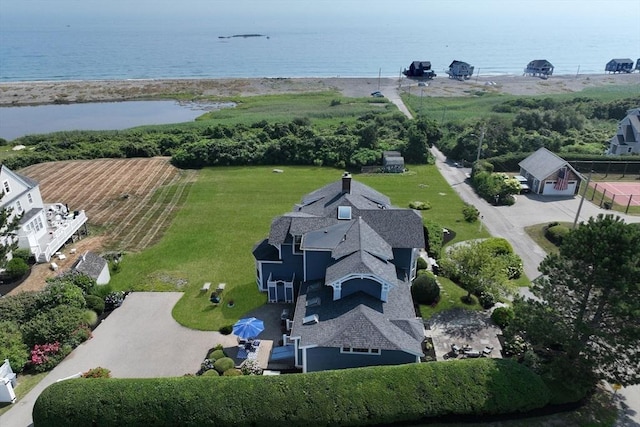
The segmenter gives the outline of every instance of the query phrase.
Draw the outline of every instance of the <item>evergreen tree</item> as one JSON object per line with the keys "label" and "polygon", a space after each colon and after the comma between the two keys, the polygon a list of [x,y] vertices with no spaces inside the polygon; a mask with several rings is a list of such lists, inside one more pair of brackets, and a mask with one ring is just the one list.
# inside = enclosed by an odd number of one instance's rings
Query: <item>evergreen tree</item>
{"label": "evergreen tree", "polygon": [[553,380],[569,384],[593,385],[597,378],[626,386],[640,383],[640,372],[637,367],[640,356],[640,229],[636,224],[626,224],[618,217],[600,215],[582,224],[566,236],[558,254],[549,254],[539,267],[544,276],[533,285],[532,292],[539,300],[519,300],[514,304],[516,319],[509,335],[520,335],[526,339],[533,349],[548,361],[547,369]]}

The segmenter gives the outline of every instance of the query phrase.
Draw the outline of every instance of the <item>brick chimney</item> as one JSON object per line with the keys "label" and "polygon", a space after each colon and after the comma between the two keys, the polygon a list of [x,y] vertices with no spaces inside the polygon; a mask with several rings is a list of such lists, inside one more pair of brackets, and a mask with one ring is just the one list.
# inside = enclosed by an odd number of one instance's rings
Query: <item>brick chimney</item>
{"label": "brick chimney", "polygon": [[349,194],[351,190],[351,174],[347,172],[344,172],[342,178],[342,193],[345,193]]}

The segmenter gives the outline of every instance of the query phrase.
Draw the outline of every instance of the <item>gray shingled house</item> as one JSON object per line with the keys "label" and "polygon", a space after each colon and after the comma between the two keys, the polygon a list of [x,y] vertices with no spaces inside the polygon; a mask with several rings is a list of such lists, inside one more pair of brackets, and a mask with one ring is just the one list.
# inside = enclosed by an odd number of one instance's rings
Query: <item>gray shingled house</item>
{"label": "gray shingled house", "polygon": [[447,73],[450,78],[454,78],[459,80],[468,79],[473,75],[474,71],[474,67],[467,63],[462,61],[454,60],[450,65]]}
{"label": "gray shingled house", "polygon": [[268,293],[269,302],[292,302],[296,296],[296,306],[286,342],[292,344],[296,366],[307,372],[377,365],[387,365],[420,362],[425,330],[414,309],[410,289],[411,281],[415,276],[419,249],[425,246],[422,218],[416,211],[392,206],[388,197],[365,185],[353,180],[346,172],[341,180],[325,186],[305,196],[292,212],[273,219],[269,236],[254,247],[258,289]]}
{"label": "gray shingled house", "polygon": [[532,192],[543,195],[558,196],[572,196],[576,194],[579,188],[582,177],[568,162],[545,148],[542,147],[519,163],[520,169],[520,175],[527,179],[527,183]]}
{"label": "gray shingled house", "polygon": [[622,73],[620,72],[631,73],[634,68],[634,61],[628,58],[621,59],[623,58],[616,58],[618,59],[613,59],[608,62],[605,67],[605,72],[616,73]]}
{"label": "gray shingled house", "polygon": [[88,251],[78,257],[72,267],[72,270],[85,274],[95,280],[98,285],[106,285],[110,280],[110,275],[107,261],[99,255]]}
{"label": "gray shingled house", "polygon": [[537,76],[545,78],[553,74],[554,66],[548,61],[543,59],[541,60],[534,60],[528,63],[528,64],[524,71],[525,75]]}
{"label": "gray shingled house", "polygon": [[616,135],[610,140],[607,154],[614,155],[626,155],[635,153],[640,154],[640,107],[627,111],[627,116],[622,120],[620,121]]}

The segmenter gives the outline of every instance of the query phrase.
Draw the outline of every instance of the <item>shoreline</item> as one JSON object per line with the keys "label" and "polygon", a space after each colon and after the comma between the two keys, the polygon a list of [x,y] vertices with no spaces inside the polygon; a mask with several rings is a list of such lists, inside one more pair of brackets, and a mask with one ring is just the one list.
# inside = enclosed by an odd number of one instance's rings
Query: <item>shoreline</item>
{"label": "shoreline", "polygon": [[496,93],[530,96],[578,92],[586,88],[622,85],[630,86],[637,85],[640,94],[640,73],[620,74],[608,74],[555,75],[545,79],[534,77],[508,74],[496,75],[483,75],[460,81],[440,75],[434,79],[425,81],[426,85],[418,87],[419,80],[402,77],[297,77],[214,78],[206,79],[194,78],[103,80],[63,80],[6,82],[0,83],[0,107],[97,102],[111,102],[135,100],[170,99],[228,98],[233,97],[337,90],[347,97],[368,97],[374,91],[379,90],[384,94],[393,91],[415,92],[428,97],[457,97],[472,96],[478,92]]}

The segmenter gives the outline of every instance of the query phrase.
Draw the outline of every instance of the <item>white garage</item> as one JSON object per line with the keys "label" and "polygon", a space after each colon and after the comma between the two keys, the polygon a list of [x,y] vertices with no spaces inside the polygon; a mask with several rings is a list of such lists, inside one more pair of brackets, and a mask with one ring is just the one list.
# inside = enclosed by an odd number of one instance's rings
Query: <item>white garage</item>
{"label": "white garage", "polygon": [[581,174],[574,169],[568,162],[547,149],[542,147],[519,163],[521,176],[525,177],[532,192],[548,196],[573,196],[578,192],[582,178]]}

